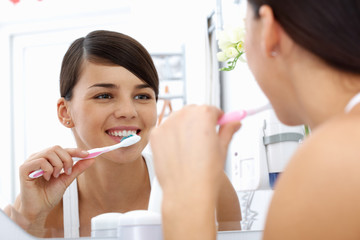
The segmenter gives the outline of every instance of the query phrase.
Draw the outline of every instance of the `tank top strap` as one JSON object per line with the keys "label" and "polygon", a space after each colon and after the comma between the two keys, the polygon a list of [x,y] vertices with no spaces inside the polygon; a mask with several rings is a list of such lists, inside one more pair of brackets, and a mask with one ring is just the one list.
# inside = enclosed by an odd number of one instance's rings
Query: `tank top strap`
{"label": "tank top strap", "polygon": [[360,93],[357,94],[350,100],[345,108],[345,112],[347,113],[351,111],[353,108],[355,106],[360,103]]}
{"label": "tank top strap", "polygon": [[77,179],[75,178],[74,180],[66,190],[63,196],[63,216],[64,234],[64,238],[79,238],[80,236],[79,228],[80,226],[79,215],[78,196]]}

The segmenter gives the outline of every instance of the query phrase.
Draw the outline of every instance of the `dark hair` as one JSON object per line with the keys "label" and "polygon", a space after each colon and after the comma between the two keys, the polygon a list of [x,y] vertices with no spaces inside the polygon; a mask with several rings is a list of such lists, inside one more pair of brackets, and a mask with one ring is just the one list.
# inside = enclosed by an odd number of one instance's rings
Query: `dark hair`
{"label": "dark hair", "polygon": [[259,17],[259,8],[263,5],[268,5],[272,8],[275,18],[291,38],[299,45],[316,55],[335,68],[345,71],[360,74],[360,1],[358,0],[248,0],[255,12],[255,16]]}
{"label": "dark hair", "polygon": [[73,42],[67,51],[63,59],[60,74],[60,95],[67,100],[71,100],[73,89],[79,79],[81,72],[82,65],[85,60],[96,63],[105,64],[112,64],[122,66],[146,83],[154,90],[157,101],[158,95],[159,82],[157,72],[151,57],[145,48],[138,42],[134,39],[126,35],[117,32],[101,30],[91,32],[85,37],[79,38]]}

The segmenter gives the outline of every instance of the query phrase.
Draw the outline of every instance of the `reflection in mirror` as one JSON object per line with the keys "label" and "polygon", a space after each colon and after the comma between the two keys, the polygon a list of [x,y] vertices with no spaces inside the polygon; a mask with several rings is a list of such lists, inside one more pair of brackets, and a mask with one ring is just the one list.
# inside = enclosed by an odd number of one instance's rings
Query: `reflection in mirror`
{"label": "reflection in mirror", "polygon": [[[226,112],[259,106],[268,101],[257,87],[245,63],[240,65],[230,74],[220,74],[218,70],[220,66],[214,57],[217,51],[217,33],[224,25],[242,21],[247,1],[198,1],[199,7],[194,6],[193,1],[140,0],[124,1],[108,0],[105,5],[103,1],[35,1],[21,1],[15,5],[11,1],[1,3],[0,46],[2,54],[0,58],[3,80],[6,101],[0,103],[6,117],[1,119],[1,132],[10,139],[3,144],[3,164],[6,174],[0,176],[1,208],[24,229],[38,237],[80,237],[92,235],[91,218],[107,212],[122,213],[121,218],[129,218],[126,212],[147,209],[150,195],[153,189],[154,170],[151,161],[151,150],[147,143],[150,129],[165,120],[168,115],[187,104],[212,104],[222,108]],[[235,135],[230,147],[217,212],[218,230],[261,230],[272,191],[270,188],[258,187],[260,165],[255,161],[259,152],[259,131],[263,128],[264,113],[244,122],[241,133]],[[129,134],[141,135],[141,142],[127,148],[115,150],[93,160],[81,161],[72,168],[71,157],[86,157],[86,153],[79,151],[116,144]],[[98,29],[106,29],[112,31],[92,33],[86,41],[89,48],[84,55],[80,38]],[[44,176],[35,179],[28,178],[29,173],[38,169],[45,170]],[[94,51],[96,46],[108,54],[102,55]],[[132,40],[113,31],[128,35],[136,40]],[[155,67],[159,77],[159,84],[156,80]],[[69,49],[75,38],[79,40]],[[198,11],[189,11],[190,5]],[[136,51],[126,46],[136,46]],[[147,49],[142,49],[138,41]],[[120,54],[127,54],[126,59]]]}
{"label": "reflection in mirror", "polygon": [[[1,177],[1,208],[16,222],[30,233],[38,237],[78,237],[91,235],[91,218],[105,212],[117,212],[122,213],[147,208],[154,172],[151,161],[151,149],[147,146],[150,129],[157,124],[156,118],[168,100],[172,107],[164,110],[163,117],[189,103],[208,103],[204,86],[206,82],[205,69],[206,52],[202,47],[205,36],[198,29],[206,29],[202,21],[215,5],[208,3],[208,9],[204,8],[204,12],[186,13],[188,4],[184,1],[176,3],[159,0],[151,2],[138,0],[134,1],[110,1],[106,4],[84,1],[75,4],[69,1],[21,1],[14,6],[12,2],[2,3],[1,9],[13,14],[2,14],[0,31],[2,52],[1,61],[3,68],[2,78],[6,79],[4,87],[10,90],[4,96],[9,100],[0,104],[9,117],[2,120],[4,133],[11,140],[5,144],[4,159],[11,159],[3,165],[9,174]],[[240,211],[238,198],[229,180],[224,173],[223,191],[229,194],[220,196],[218,210],[219,230],[240,230]],[[136,134],[142,137],[140,142],[125,149],[115,150],[93,160],[80,161],[72,167],[71,157],[86,157],[86,153],[80,151],[114,144],[129,134]],[[109,52],[105,57],[88,48],[83,56],[81,38],[96,29],[109,29],[111,32],[92,33],[87,40],[87,47],[91,48],[92,44]],[[33,170],[44,170],[43,176],[33,179],[28,176]],[[158,87],[154,70],[148,51],[155,63],[161,81]],[[142,49],[137,41],[111,33],[121,32],[138,40],[147,50]],[[118,63],[120,47],[129,56]],[[75,39],[79,39],[70,49],[70,45]],[[136,51],[125,46],[135,46]],[[125,63],[125,69],[118,66]],[[67,58],[62,58],[68,50]]]}
{"label": "reflection in mirror", "polygon": [[[243,230],[263,230],[267,211],[273,192],[272,187],[277,177],[283,170],[286,164],[304,136],[304,130],[303,126],[288,127],[282,124],[277,118],[272,110],[267,110],[243,120],[241,130],[234,135],[230,144],[228,151],[228,157],[225,169],[233,184],[238,194],[242,212],[242,222],[241,226]],[[268,103],[268,100],[259,87],[249,70],[247,64],[238,61],[235,70],[221,74],[221,103],[222,109],[226,112],[238,111],[240,109],[255,109]],[[231,1],[219,0],[217,8],[222,12],[221,25],[220,29],[223,30],[240,28],[244,27],[244,22],[247,4],[247,1],[243,0]],[[225,63],[221,63],[219,68],[228,66]],[[266,142],[269,138],[271,141]]]}

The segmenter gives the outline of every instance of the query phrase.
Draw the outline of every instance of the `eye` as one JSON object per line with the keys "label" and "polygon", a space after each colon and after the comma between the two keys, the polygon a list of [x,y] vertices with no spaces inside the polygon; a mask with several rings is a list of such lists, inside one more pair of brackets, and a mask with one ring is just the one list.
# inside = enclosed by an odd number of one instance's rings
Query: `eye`
{"label": "eye", "polygon": [[107,93],[102,93],[97,95],[93,98],[100,99],[110,99],[114,97],[111,95],[112,94]]}
{"label": "eye", "polygon": [[146,100],[151,99],[151,96],[146,94],[138,94],[140,95],[136,95],[134,98],[134,99],[139,100]]}

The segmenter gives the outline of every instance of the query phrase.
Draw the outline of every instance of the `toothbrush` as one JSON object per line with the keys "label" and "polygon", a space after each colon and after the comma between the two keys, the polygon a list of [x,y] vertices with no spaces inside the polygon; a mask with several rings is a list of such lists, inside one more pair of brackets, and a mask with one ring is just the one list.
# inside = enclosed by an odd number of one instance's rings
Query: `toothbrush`
{"label": "toothbrush", "polygon": [[[141,137],[137,135],[129,135],[129,136],[122,138],[122,140],[118,143],[117,144],[105,147],[88,150],[88,156],[83,158],[74,157],[72,158],[74,162],[74,163],[81,160],[89,159],[97,157],[102,154],[123,147],[127,147],[132,145],[140,141]],[[43,175],[44,172],[41,168],[30,173],[29,176],[31,178],[37,178]]]}
{"label": "toothbrush", "polygon": [[218,121],[218,125],[222,125],[226,123],[236,121],[240,121],[244,119],[245,117],[253,115],[268,109],[270,109],[272,108],[270,104],[271,103],[269,103],[265,105],[257,108],[247,110],[243,110],[227,113],[222,116]]}

